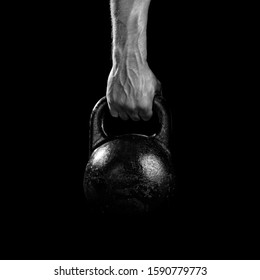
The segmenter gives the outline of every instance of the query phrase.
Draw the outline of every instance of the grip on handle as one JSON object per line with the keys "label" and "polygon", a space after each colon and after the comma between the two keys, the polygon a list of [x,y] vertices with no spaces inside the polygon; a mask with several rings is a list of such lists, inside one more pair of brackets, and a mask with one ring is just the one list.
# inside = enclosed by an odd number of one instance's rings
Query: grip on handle
{"label": "grip on handle", "polygon": [[[102,144],[108,140],[108,136],[104,131],[103,126],[103,121],[105,112],[109,110],[106,98],[104,95],[95,105],[91,114],[89,128],[90,126],[89,137],[89,156],[96,147]],[[160,95],[156,95],[154,99],[153,106],[153,112],[158,115],[159,123],[162,125],[158,134],[149,137],[156,139],[161,143],[167,148],[169,148],[170,134],[170,114],[164,98]]]}

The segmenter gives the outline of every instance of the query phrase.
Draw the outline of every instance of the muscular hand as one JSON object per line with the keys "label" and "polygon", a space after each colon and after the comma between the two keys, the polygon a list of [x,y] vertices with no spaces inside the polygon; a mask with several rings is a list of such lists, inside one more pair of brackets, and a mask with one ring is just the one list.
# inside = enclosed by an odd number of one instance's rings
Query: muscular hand
{"label": "muscular hand", "polygon": [[132,120],[137,121],[141,119],[148,120],[152,117],[152,106],[155,93],[160,90],[160,84],[150,69],[147,62],[146,35],[147,17],[150,0],[110,0],[111,8],[111,13],[113,32],[112,54],[113,66],[108,78],[106,95],[110,111],[112,116],[121,118],[126,120],[130,117]]}
{"label": "muscular hand", "polygon": [[155,93],[160,90],[160,83],[150,69],[147,62],[143,63],[138,62],[138,55],[135,54],[122,61],[118,67],[114,66],[111,71],[108,79],[106,96],[111,114],[114,118],[118,116],[124,120],[130,118],[135,121],[142,119],[146,121],[150,119],[152,115],[152,106]]}

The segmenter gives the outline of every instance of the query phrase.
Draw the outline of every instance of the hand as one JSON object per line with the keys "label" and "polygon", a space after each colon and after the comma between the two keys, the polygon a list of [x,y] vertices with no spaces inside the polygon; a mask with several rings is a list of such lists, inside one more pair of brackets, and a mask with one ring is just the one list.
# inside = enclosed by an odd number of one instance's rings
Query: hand
{"label": "hand", "polygon": [[147,62],[143,63],[137,63],[137,59],[133,57],[120,63],[117,67],[113,66],[108,78],[106,95],[110,112],[113,117],[119,117],[126,120],[130,118],[135,121],[142,119],[146,121],[150,119],[153,113],[152,110],[153,100],[156,92],[160,90],[160,83],[150,69]]}

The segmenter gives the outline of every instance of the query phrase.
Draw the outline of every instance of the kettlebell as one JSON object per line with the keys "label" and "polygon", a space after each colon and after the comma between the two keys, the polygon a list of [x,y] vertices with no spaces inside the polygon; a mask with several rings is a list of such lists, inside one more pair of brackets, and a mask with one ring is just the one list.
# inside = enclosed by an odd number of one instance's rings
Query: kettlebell
{"label": "kettlebell", "polygon": [[159,132],[149,136],[135,133],[110,136],[104,131],[104,122],[105,112],[109,112],[106,97],[101,98],[97,103],[92,111],[90,119],[89,144],[89,160],[86,166],[84,177],[84,190],[88,205],[94,212],[106,214],[135,215],[154,213],[163,209],[168,205],[174,188],[174,175],[171,155],[169,147],[170,127],[170,119],[168,110],[165,99],[161,96],[155,96],[153,104],[153,112],[157,114],[160,126]]}

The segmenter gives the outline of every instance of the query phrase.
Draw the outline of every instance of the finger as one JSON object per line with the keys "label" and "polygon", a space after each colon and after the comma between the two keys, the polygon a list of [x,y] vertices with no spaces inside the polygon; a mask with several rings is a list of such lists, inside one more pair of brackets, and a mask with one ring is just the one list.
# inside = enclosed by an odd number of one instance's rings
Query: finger
{"label": "finger", "polygon": [[113,106],[109,107],[110,111],[110,113],[112,116],[113,117],[117,118],[119,114],[118,114],[117,110],[113,107],[111,107]]}
{"label": "finger", "polygon": [[118,118],[117,117],[119,116],[118,111],[118,109],[115,103],[110,101],[108,98],[108,103],[109,111],[112,117]]}
{"label": "finger", "polygon": [[115,103],[115,107],[117,111],[120,118],[124,120],[128,120],[129,118],[125,109],[120,106],[116,104]]}
{"label": "finger", "polygon": [[131,119],[134,121],[139,121],[140,119],[139,115],[138,114],[137,110],[133,110],[133,109],[126,108],[126,111],[128,115],[130,118]]}
{"label": "finger", "polygon": [[128,120],[129,118],[127,114],[121,110],[119,113],[120,118],[124,120]]}
{"label": "finger", "polygon": [[142,120],[147,121],[151,119],[152,115],[153,114],[152,109],[140,109],[139,112],[139,116],[140,116]]}
{"label": "finger", "polygon": [[130,118],[134,121],[140,121],[140,118],[138,114],[136,113],[131,113],[133,114],[129,114]]}

